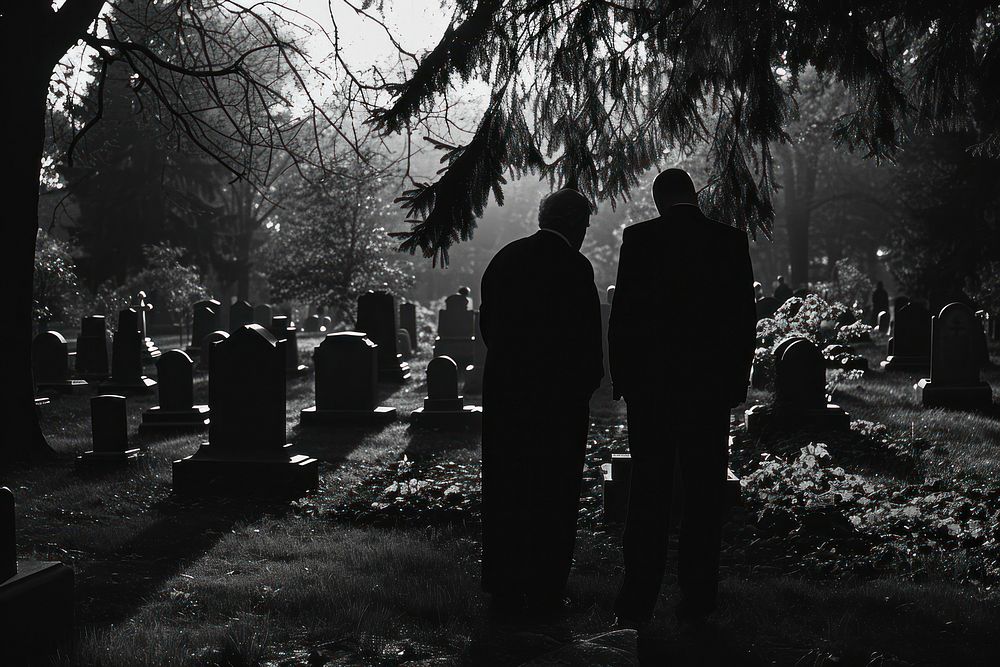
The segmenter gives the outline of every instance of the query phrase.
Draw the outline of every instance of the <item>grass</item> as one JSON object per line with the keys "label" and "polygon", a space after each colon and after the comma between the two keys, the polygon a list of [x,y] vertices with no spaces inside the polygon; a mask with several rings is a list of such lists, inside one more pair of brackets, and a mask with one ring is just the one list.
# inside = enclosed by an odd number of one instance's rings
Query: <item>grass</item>
{"label": "grass", "polygon": [[[72,665],[202,665],[373,664],[515,664],[558,643],[561,636],[604,632],[612,622],[611,605],[621,570],[616,532],[599,525],[582,524],[569,593],[574,601],[565,625],[527,632],[489,624],[478,586],[478,527],[475,521],[440,523],[417,520],[394,525],[355,524],[308,508],[335,507],[366,499],[403,454],[429,471],[435,462],[477,462],[478,436],[412,432],[403,420],[378,429],[301,430],[297,413],[313,402],[310,376],[288,382],[288,442],[321,461],[321,487],[306,503],[280,504],[220,500],[180,501],[170,493],[170,461],[194,452],[203,436],[135,437],[148,453],[136,468],[86,476],[74,471],[72,457],[89,446],[89,407],[86,395],[55,398],[43,411],[43,426],[60,458],[49,463],[4,472],[3,483],[15,489],[19,556],[66,561],[76,569],[79,638]],[[992,590],[957,584],[946,577],[918,580],[902,576],[806,578],[787,567],[768,567],[769,553],[755,551],[755,529],[748,513],[737,511],[727,528],[718,628],[711,641],[689,641],[671,622],[669,600],[677,594],[672,572],[667,575],[659,619],[639,648],[647,663],[792,665],[995,664],[998,657],[990,636],[1000,621],[1000,603]],[[873,371],[859,382],[839,388],[836,399],[857,418],[883,422],[897,435],[911,434],[941,448],[926,465],[996,482],[1000,423],[995,415],[919,409],[908,393],[914,378]],[[397,407],[403,419],[423,397],[425,358],[412,361],[414,380],[404,387],[384,387],[381,402]],[[623,422],[623,406],[599,395],[593,405],[593,438]],[[136,434],[141,411],[156,402],[150,398],[129,398],[130,433]],[[319,337],[301,336],[302,360]],[[207,382],[199,375],[195,398],[207,399]],[[1000,373],[991,369],[989,379],[1000,389]],[[862,348],[876,362],[877,345]]]}

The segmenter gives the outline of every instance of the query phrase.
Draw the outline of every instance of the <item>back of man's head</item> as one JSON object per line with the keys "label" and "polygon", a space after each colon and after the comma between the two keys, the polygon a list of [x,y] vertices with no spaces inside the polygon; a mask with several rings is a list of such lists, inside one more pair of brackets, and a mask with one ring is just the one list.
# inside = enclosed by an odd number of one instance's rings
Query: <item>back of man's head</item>
{"label": "back of man's head", "polygon": [[539,208],[538,220],[540,228],[549,228],[557,231],[564,232],[566,228],[586,223],[591,213],[590,202],[579,192],[571,188],[563,188],[548,195],[542,199]]}
{"label": "back of man's head", "polygon": [[693,182],[687,172],[678,168],[670,168],[657,175],[652,186],[652,191],[654,202],[660,215],[665,215],[668,208],[677,204],[692,204],[697,205],[697,196]]}

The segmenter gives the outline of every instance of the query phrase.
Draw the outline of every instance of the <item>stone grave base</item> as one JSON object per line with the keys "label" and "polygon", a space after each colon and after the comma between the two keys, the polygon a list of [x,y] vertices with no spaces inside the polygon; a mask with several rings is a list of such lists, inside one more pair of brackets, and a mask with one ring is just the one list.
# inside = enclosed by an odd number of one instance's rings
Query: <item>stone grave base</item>
{"label": "stone grave base", "polygon": [[162,354],[162,353],[151,339],[147,337],[144,341],[143,346],[143,355],[145,363],[154,363]]}
{"label": "stone grave base", "polygon": [[372,410],[321,410],[314,405],[299,412],[302,425],[349,424],[367,425],[386,424],[395,421],[397,417],[397,412],[395,407],[380,406]]}
{"label": "stone grave base", "polygon": [[308,374],[311,369],[306,365],[300,364],[293,368],[286,368],[286,376],[291,377],[299,377]]}
{"label": "stone grave base", "polygon": [[48,397],[34,397],[34,403],[35,407],[49,405],[52,400]]}
{"label": "stone grave base", "polygon": [[215,496],[295,499],[318,487],[318,460],[304,455],[291,455],[281,451],[274,454],[248,452],[241,455],[224,452],[216,454],[212,446],[205,442],[194,455],[173,462],[173,489],[176,494],[184,496]]}
{"label": "stone grave base", "polygon": [[73,379],[60,382],[54,382],[50,383],[46,382],[36,383],[37,389],[57,392],[67,394],[75,394],[85,390],[89,389],[90,385],[86,380],[80,379]]}
{"label": "stone grave base", "polygon": [[102,383],[108,381],[110,378],[110,373],[75,372],[77,378],[84,380],[91,384]]}
{"label": "stone grave base", "polygon": [[794,410],[772,406],[756,405],[744,412],[748,435],[759,435],[766,431],[777,430],[795,430],[799,429],[821,431],[847,431],[850,427],[850,415],[836,404],[828,403],[825,408]]}
{"label": "stone grave base", "polygon": [[433,357],[446,356],[450,357],[458,366],[461,371],[468,365],[472,364],[474,357],[474,338],[442,338],[438,337],[435,341],[433,348]]}
{"label": "stone grave base", "polygon": [[96,386],[97,390],[103,393],[112,393],[129,395],[142,394],[152,394],[158,383],[147,376],[143,376],[136,382],[117,382],[113,378]]}
{"label": "stone grave base", "polygon": [[379,368],[377,378],[379,382],[393,383],[400,384],[408,382],[411,378],[410,368],[408,364],[401,362],[396,366],[384,368]]}
{"label": "stone grave base", "polygon": [[421,428],[429,428],[451,430],[476,429],[481,428],[482,422],[482,407],[478,406],[468,405],[461,410],[431,411],[421,408],[414,410],[410,416],[410,421],[413,426]]}
{"label": "stone grave base", "polygon": [[187,410],[164,410],[159,406],[155,406],[142,413],[141,429],[193,429],[202,430],[209,425],[210,411],[208,405],[195,405]]}
{"label": "stone grave base", "polygon": [[[627,517],[628,497],[631,469],[631,457],[626,454],[615,455],[611,464],[602,464],[602,472],[604,479],[602,484],[603,510],[604,521],[608,523],[624,523]],[[732,507],[739,505],[741,501],[741,488],[740,479],[727,467],[727,476],[722,486],[724,518]],[[669,521],[672,528],[676,528],[680,526],[683,515],[683,488],[678,465],[675,465],[674,480]],[[617,479],[613,473],[617,470],[618,474]]]}
{"label": "stone grave base", "polygon": [[961,409],[982,409],[989,408],[992,404],[992,393],[990,385],[986,383],[969,386],[943,386],[939,383],[935,384],[928,378],[923,378],[914,385],[914,397],[916,402],[924,407],[932,408],[937,407]]}
{"label": "stone grave base", "polygon": [[470,364],[465,368],[465,377],[463,385],[463,393],[470,394],[481,395],[483,388],[483,370],[482,365],[477,366]]}
{"label": "stone grave base", "polygon": [[70,658],[74,636],[74,574],[71,568],[61,563],[23,560],[17,562],[18,573],[0,583],[0,650],[0,665],[45,664],[58,653],[63,658]]}
{"label": "stone grave base", "polygon": [[91,467],[93,468],[123,466],[130,465],[137,462],[142,453],[139,448],[131,448],[131,449],[120,451],[104,452],[91,450],[83,453],[77,457],[76,461],[77,467]]}
{"label": "stone grave base", "polygon": [[929,372],[930,362],[929,357],[904,357],[897,355],[890,355],[880,363],[880,367],[886,371],[906,371]]}

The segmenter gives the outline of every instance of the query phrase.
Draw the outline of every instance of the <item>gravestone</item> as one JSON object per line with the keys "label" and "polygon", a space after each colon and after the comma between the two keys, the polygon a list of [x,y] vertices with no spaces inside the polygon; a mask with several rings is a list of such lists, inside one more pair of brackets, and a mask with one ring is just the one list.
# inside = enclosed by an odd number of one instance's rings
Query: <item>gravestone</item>
{"label": "gravestone", "polygon": [[56,331],[48,331],[39,334],[33,339],[31,351],[32,372],[36,387],[42,390],[48,389],[63,392],[71,392],[88,387],[88,383],[84,380],[75,380],[70,377],[68,346],[64,337]]}
{"label": "gravestone", "polygon": [[187,354],[180,350],[171,350],[161,355],[157,362],[158,390],[159,404],[142,413],[142,429],[205,429],[209,423],[209,409],[207,405],[195,405],[193,395],[193,362]]}
{"label": "gravestone", "polygon": [[277,340],[288,341],[284,348],[286,356],[286,374],[291,377],[306,374],[309,370],[309,366],[299,363],[299,358],[297,338],[297,329],[291,322],[289,316],[274,316],[269,331]]}
{"label": "gravestone", "polygon": [[100,384],[101,391],[131,394],[147,394],[152,392],[157,383],[143,374],[143,344],[141,334],[138,328],[138,312],[130,307],[119,314],[118,328],[113,338],[112,371],[110,379]]}
{"label": "gravestone", "polygon": [[792,296],[795,297],[804,299],[814,293],[808,288],[800,288],[793,291]]}
{"label": "gravestone", "polygon": [[447,429],[479,429],[482,423],[482,407],[464,404],[464,398],[458,394],[458,370],[456,362],[448,356],[441,356],[429,361],[427,368],[427,396],[424,400],[423,407],[413,411],[410,416],[411,424],[416,427]]}
{"label": "gravestone", "polygon": [[100,395],[91,398],[91,414],[93,449],[85,452],[76,458],[79,466],[102,466],[123,465],[135,462],[140,455],[140,448],[129,448],[126,397],[117,395]]}
{"label": "gravestone", "polygon": [[211,415],[208,441],[203,443],[195,454],[173,463],[174,491],[182,495],[262,496],[267,497],[297,498],[318,487],[318,461],[307,456],[290,454],[285,437],[286,341],[279,341],[258,324],[242,326],[223,341],[214,344],[210,357],[209,404]]}
{"label": "gravestone", "polygon": [[406,329],[410,336],[411,344],[412,349],[415,353],[419,351],[419,341],[417,335],[416,305],[412,303],[403,303],[399,305],[399,323],[400,327]]}
{"label": "gravestone", "polygon": [[449,356],[462,368],[472,363],[474,339],[475,334],[474,313],[469,307],[469,298],[465,295],[458,293],[446,297],[445,308],[439,311],[438,334],[433,347],[433,357]]}
{"label": "gravestone", "polygon": [[[612,453],[610,459],[601,464],[602,484],[602,502],[603,518],[606,523],[621,524],[625,522],[627,515],[629,488],[633,469],[631,456],[627,453]],[[674,465],[674,482],[672,490],[669,522],[672,527],[680,526],[683,515],[683,484],[679,462]],[[721,492],[723,496],[723,511],[727,512],[741,501],[741,487],[739,478],[729,468],[723,481]],[[732,437],[730,436],[730,450],[732,447]]]}
{"label": "gravestone", "polygon": [[303,331],[306,333],[318,333],[321,329],[321,321],[320,316],[316,314],[313,314],[307,317],[303,325]]}
{"label": "gravestone", "polygon": [[884,370],[893,370],[927,372],[930,364],[931,332],[931,315],[921,303],[912,302],[900,308],[895,314],[892,337],[888,340],[887,357],[880,365]]}
{"label": "gravestone", "polygon": [[74,625],[74,571],[62,563],[30,560],[17,560],[14,498],[10,489],[0,486],[0,620],[0,665],[55,664],[73,653]]}
{"label": "gravestone", "polygon": [[233,333],[244,326],[254,323],[254,310],[252,305],[248,302],[244,300],[237,300],[230,306],[229,313],[229,332]]}
{"label": "gravestone", "polygon": [[394,407],[377,406],[377,384],[378,362],[376,345],[361,332],[339,332],[326,335],[321,343],[314,350],[315,385],[316,405],[301,411],[302,425],[347,423],[378,424],[394,421],[397,413]]}
{"label": "gravestone", "polygon": [[791,338],[781,343],[775,350],[775,401],[773,406],[756,405],[747,410],[745,416],[748,433],[756,435],[766,430],[784,432],[800,429],[826,431],[844,431],[850,428],[850,416],[840,407],[827,401],[826,392],[826,363],[822,354],[815,344],[805,338]]}
{"label": "gravestone", "polygon": [[986,409],[992,404],[992,394],[990,385],[980,380],[980,370],[988,360],[987,345],[981,322],[967,305],[960,303],[951,303],[944,307],[938,315],[932,318],[932,341],[930,377],[919,380],[914,386],[915,399],[925,407],[944,407],[962,409]]}
{"label": "gravestone", "polygon": [[401,357],[405,361],[409,361],[413,356],[412,346],[409,334],[406,329],[400,328],[397,333],[397,348]]}
{"label": "gravestone", "polygon": [[77,338],[75,361],[75,369],[78,376],[86,380],[106,380],[109,376],[110,343],[106,325],[106,321],[104,315],[93,315],[82,318],[80,332]]}
{"label": "gravestone", "polygon": [[152,304],[147,301],[147,296],[144,291],[140,291],[135,295],[131,308],[135,310],[137,314],[137,324],[142,343],[142,356],[144,362],[153,362],[159,357],[161,353],[153,341],[148,335],[147,324],[147,314],[153,310]]}
{"label": "gravestone", "polygon": [[378,377],[380,381],[399,383],[407,382],[411,376],[409,367],[401,358],[396,347],[396,334],[399,328],[397,320],[398,314],[394,296],[385,290],[370,291],[358,298],[357,330],[365,333],[369,339],[377,345],[378,359]]}
{"label": "gravestone", "polygon": [[877,325],[878,331],[882,334],[888,334],[890,330],[891,320],[890,314],[886,311],[880,311],[877,316]]}
{"label": "gravestone", "polygon": [[272,312],[272,307],[268,304],[259,304],[253,307],[253,322],[267,329],[271,328]]}
{"label": "gravestone", "polygon": [[320,332],[330,332],[332,329],[332,318],[329,316],[323,316],[321,319],[321,323]]}
{"label": "gravestone", "polygon": [[475,337],[473,349],[473,360],[471,365],[467,366],[464,374],[463,391],[466,395],[481,395],[483,390],[483,374],[487,352],[487,348],[481,332],[480,323],[480,311],[475,311]]}
{"label": "gravestone", "polygon": [[777,298],[766,296],[756,301],[756,313],[757,321],[764,319],[773,317],[778,308],[781,306],[781,302]]}
{"label": "gravestone", "polygon": [[187,349],[188,353],[196,355],[201,354],[201,344],[205,337],[214,331],[222,330],[221,321],[221,305],[219,301],[212,299],[195,302],[192,307],[193,318],[192,323],[192,337],[191,344]]}
{"label": "gravestone", "polygon": [[229,334],[225,331],[218,330],[210,333],[202,339],[200,347],[201,352],[197,368],[202,371],[209,371],[210,367],[210,356],[213,345],[228,338]]}

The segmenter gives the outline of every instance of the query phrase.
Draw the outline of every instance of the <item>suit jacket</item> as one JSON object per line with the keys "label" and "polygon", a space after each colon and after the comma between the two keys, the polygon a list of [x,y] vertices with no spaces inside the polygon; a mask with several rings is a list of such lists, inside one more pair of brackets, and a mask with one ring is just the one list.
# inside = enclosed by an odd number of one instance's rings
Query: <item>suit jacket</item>
{"label": "suit jacket", "polygon": [[615,394],[628,398],[648,397],[685,399],[697,402],[723,402],[732,407],[745,400],[755,344],[756,316],[752,270],[746,233],[703,216],[697,206],[684,204],[671,207],[666,215],[629,226],[624,233],[608,335],[611,373]]}
{"label": "suit jacket", "polygon": [[602,330],[599,300],[589,260],[554,233],[540,230],[534,234],[508,244],[495,255],[484,273],[481,284],[480,328],[488,351],[484,371],[484,402],[489,403],[491,398],[505,396],[555,401],[565,398],[587,398],[599,386],[603,373]]}

